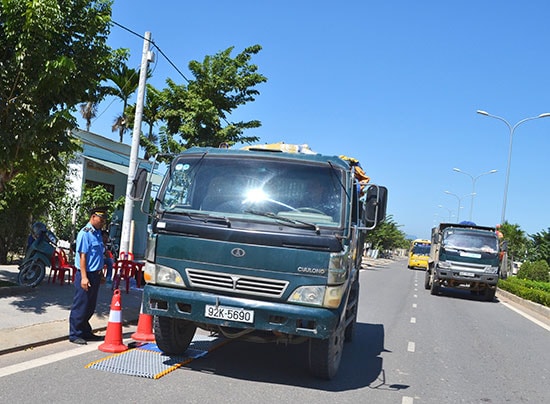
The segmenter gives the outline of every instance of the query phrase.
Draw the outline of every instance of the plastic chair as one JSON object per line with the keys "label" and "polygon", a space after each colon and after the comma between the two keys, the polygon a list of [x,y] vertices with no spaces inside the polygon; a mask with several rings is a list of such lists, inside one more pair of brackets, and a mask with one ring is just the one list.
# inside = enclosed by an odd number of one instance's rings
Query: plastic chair
{"label": "plastic chair", "polygon": [[129,294],[130,280],[135,272],[134,271],[134,266],[132,261],[128,260],[119,260],[114,263],[113,268],[113,278],[112,289],[118,289],[122,280],[126,280],[126,293]]}
{"label": "plastic chair", "polygon": [[119,256],[119,260],[128,260],[132,261],[134,260],[134,256],[133,253],[129,252],[129,253],[124,252],[120,252]]}
{"label": "plastic chair", "polygon": [[56,248],[52,257],[51,258],[51,264],[50,271],[48,279],[49,284],[51,280],[53,284],[59,279],[61,287],[65,282],[65,276],[67,273],[68,277],[67,282],[69,283],[74,282],[74,280],[77,268],[67,262],[67,258],[65,253],[61,248]]}

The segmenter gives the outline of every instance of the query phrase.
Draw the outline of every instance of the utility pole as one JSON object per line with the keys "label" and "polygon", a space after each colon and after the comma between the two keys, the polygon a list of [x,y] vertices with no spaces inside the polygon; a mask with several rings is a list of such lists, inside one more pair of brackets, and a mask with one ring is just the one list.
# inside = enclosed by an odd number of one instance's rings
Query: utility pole
{"label": "utility pole", "polygon": [[134,236],[130,233],[134,206],[134,201],[131,196],[131,192],[138,167],[138,161],[139,141],[141,130],[142,117],[144,104],[147,73],[149,61],[151,56],[149,52],[151,33],[145,31],[142,59],[140,71],[138,91],[132,140],[128,175],[123,219],[120,246],[120,252],[126,253],[130,252],[130,238]]}

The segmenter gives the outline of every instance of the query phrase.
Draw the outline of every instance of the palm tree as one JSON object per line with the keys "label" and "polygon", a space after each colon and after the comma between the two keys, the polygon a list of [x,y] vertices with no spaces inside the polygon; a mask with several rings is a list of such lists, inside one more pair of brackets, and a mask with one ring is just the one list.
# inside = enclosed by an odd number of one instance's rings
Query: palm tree
{"label": "palm tree", "polygon": [[[143,110],[142,120],[148,124],[148,130],[146,135],[141,134],[140,139],[140,146],[145,148],[144,159],[148,159],[155,154],[159,152],[158,143],[159,139],[157,134],[154,133],[154,126],[161,118],[162,92],[158,90],[153,86],[148,84],[145,102]],[[128,120],[128,124],[133,124],[135,119],[135,104],[129,106],[126,110],[126,115]]]}
{"label": "palm tree", "polygon": [[118,69],[106,78],[111,81],[114,85],[105,87],[106,93],[119,98],[123,101],[123,107],[121,115],[115,117],[112,127],[113,132],[119,131],[120,142],[122,143],[124,134],[128,129],[128,121],[125,115],[129,98],[134,94],[138,87],[139,83],[139,70],[130,68],[126,64],[121,64]]}
{"label": "palm tree", "polygon": [[82,116],[86,121],[86,131],[90,132],[91,123],[92,119],[94,119],[97,115],[97,105],[95,102],[91,101],[87,101],[87,102],[80,104],[80,112]]}

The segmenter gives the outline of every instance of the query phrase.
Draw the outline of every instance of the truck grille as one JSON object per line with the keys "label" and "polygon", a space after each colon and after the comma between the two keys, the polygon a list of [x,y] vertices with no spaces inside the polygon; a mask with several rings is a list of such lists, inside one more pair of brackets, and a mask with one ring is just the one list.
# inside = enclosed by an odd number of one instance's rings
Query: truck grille
{"label": "truck grille", "polygon": [[186,273],[191,287],[201,288],[205,289],[235,292],[248,295],[261,296],[267,296],[276,298],[280,298],[285,291],[288,285],[287,281],[269,279],[265,278],[237,275],[187,268]]}

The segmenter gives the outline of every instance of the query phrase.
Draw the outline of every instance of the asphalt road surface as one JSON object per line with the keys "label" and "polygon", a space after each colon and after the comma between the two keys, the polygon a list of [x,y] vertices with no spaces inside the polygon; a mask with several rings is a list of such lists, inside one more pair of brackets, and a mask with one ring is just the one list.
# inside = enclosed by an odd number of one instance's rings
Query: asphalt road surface
{"label": "asphalt road surface", "polygon": [[396,403],[405,404],[428,403],[550,403],[550,328],[523,315],[496,300],[490,303],[463,292],[433,297],[423,286],[423,272],[407,269],[405,260],[378,260],[375,265],[361,272],[360,308],[354,341],[346,344],[340,369],[336,378],[328,382],[312,378],[308,372],[305,345],[286,346],[233,341],[156,380],[86,368],[86,365],[111,355],[97,350],[98,342],[80,348],[65,341],[25,351],[0,355],[0,398],[3,403],[68,403],[101,401],[109,403],[162,403],[174,402],[197,403]]}

